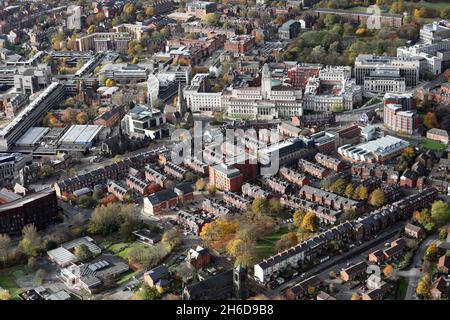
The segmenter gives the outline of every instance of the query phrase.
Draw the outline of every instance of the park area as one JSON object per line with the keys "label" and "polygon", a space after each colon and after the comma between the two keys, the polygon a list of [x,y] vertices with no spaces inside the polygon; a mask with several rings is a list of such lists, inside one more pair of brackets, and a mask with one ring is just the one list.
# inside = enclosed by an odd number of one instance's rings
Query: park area
{"label": "park area", "polygon": [[276,253],[275,250],[275,245],[278,240],[285,234],[289,231],[287,227],[281,227],[281,228],[272,233],[269,234],[265,236],[258,240],[256,247],[257,253],[259,258],[264,259]]}
{"label": "park area", "polygon": [[441,152],[445,150],[445,145],[437,141],[432,140],[428,139],[423,139],[420,143],[420,147],[424,149],[426,149],[437,152]]}
{"label": "park area", "polygon": [[19,295],[23,290],[16,282],[26,275],[26,271],[24,266],[17,266],[15,267],[0,270],[0,287],[3,289],[8,291],[11,295],[13,299],[19,299]]}

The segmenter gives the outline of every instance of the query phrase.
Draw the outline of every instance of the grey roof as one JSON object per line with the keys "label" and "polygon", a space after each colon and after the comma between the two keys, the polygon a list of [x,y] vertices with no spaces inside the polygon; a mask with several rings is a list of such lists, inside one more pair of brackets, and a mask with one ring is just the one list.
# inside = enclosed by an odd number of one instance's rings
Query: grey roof
{"label": "grey roof", "polygon": [[149,276],[152,280],[154,284],[155,283],[157,282],[168,275],[170,273],[165,265],[160,265],[152,269],[145,273],[145,275]]}
{"label": "grey roof", "polygon": [[173,190],[165,189],[152,194],[151,194],[147,197],[150,202],[152,205],[156,205],[165,201],[178,197],[176,193]]}

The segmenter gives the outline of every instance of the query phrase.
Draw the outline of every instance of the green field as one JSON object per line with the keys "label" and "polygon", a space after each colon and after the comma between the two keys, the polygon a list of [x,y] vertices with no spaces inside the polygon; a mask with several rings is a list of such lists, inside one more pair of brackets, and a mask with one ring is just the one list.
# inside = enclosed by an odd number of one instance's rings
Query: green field
{"label": "green field", "polygon": [[428,139],[423,139],[420,143],[420,147],[428,150],[440,152],[445,150],[446,146],[440,142]]}
{"label": "green field", "polygon": [[[369,7],[358,6],[356,7],[349,8],[344,10],[346,10],[354,12],[367,12],[367,8]],[[383,13],[387,13],[389,10],[384,8],[380,8],[382,14]]]}
{"label": "green field", "polygon": [[258,256],[262,259],[264,259],[274,254],[275,254],[275,245],[276,241],[280,239],[282,236],[288,232],[288,228],[287,227],[283,227],[276,231],[270,234],[269,234],[258,240],[256,247]]}
{"label": "green field", "polygon": [[143,243],[139,242],[135,242],[131,243],[117,243],[112,245],[108,247],[108,250],[112,251],[116,256],[121,258],[128,261],[128,257],[130,252],[133,248],[135,248],[149,249],[149,246]]}
{"label": "green field", "polygon": [[23,291],[22,289],[17,286],[16,280],[22,277],[26,273],[24,268],[23,266],[20,266],[16,267],[0,270],[0,285],[3,289],[8,290],[11,295],[13,299],[19,299],[18,295]]}
{"label": "green field", "polygon": [[125,283],[130,280],[133,276],[135,276],[142,271],[138,270],[137,271],[130,273],[124,276],[120,279],[117,282],[118,285],[121,285]]}
{"label": "green field", "polygon": [[395,300],[404,300],[407,290],[409,282],[409,279],[405,277],[400,277],[398,281],[398,285],[395,294]]}

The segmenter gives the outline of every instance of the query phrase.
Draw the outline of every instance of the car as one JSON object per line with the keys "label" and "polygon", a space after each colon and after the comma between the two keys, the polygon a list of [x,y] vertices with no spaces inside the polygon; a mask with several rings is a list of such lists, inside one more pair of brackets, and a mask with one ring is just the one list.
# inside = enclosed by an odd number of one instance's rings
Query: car
{"label": "car", "polygon": [[302,278],[306,277],[306,273],[302,273],[300,276],[300,278]]}
{"label": "car", "polygon": [[294,274],[293,272],[292,277],[295,277],[299,274],[298,271],[294,271]]}
{"label": "car", "polygon": [[282,278],[280,277],[276,279],[276,282],[281,285],[282,284],[286,281]]}
{"label": "car", "polygon": [[388,242],[383,245],[386,247],[390,247],[390,243]]}

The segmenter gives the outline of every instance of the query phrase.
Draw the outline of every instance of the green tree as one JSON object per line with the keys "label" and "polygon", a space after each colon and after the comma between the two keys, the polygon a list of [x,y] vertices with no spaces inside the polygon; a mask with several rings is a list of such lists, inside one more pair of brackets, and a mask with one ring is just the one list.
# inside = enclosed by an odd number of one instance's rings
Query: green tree
{"label": "green tree", "polygon": [[344,179],[341,178],[337,180],[331,185],[330,190],[335,193],[343,195],[346,190],[347,184],[347,183]]}
{"label": "green tree", "polygon": [[283,206],[280,202],[280,200],[276,198],[273,198],[269,200],[269,207],[271,212],[278,214],[282,212],[283,210]]}
{"label": "green tree", "polygon": [[345,191],[345,195],[349,198],[353,198],[354,192],[354,188],[352,184],[353,183],[349,183],[346,187]]}
{"label": "green tree", "polygon": [[416,289],[416,293],[419,297],[424,298],[428,298],[430,294],[431,284],[431,279],[429,274],[428,273],[424,273],[419,281]]}
{"label": "green tree", "polygon": [[301,210],[299,209],[295,211],[293,215],[293,224],[298,227],[300,227],[303,219],[305,215],[305,213]]}
{"label": "green tree", "polygon": [[355,190],[354,198],[358,200],[362,200],[363,201],[367,200],[368,196],[368,191],[367,187],[362,186],[364,185],[359,185]]}
{"label": "green tree", "polygon": [[205,189],[206,185],[206,183],[204,179],[203,178],[199,178],[196,182],[195,186],[197,191],[203,191]]}
{"label": "green tree", "polygon": [[424,228],[427,233],[427,234],[431,234],[435,232],[436,228],[436,226],[434,222],[429,222],[424,225]]}
{"label": "green tree", "polygon": [[440,227],[439,234],[439,240],[444,241],[446,241],[448,234],[448,229],[446,227],[442,227],[441,229]]}
{"label": "green tree", "polygon": [[267,199],[263,198],[255,198],[252,203],[251,208],[252,212],[256,213],[257,214],[262,214],[266,212],[267,206]]}
{"label": "green tree", "polygon": [[290,232],[288,233],[283,235],[275,244],[276,251],[279,252],[289,248],[296,245],[298,242],[299,241],[296,233],[294,232]]}
{"label": "green tree", "polygon": [[353,208],[347,208],[349,209],[345,209],[343,214],[342,215],[340,219],[342,221],[351,221],[357,219],[359,216]]}
{"label": "green tree", "polygon": [[219,26],[220,20],[220,15],[216,13],[208,13],[202,19],[205,24],[205,25],[210,26]]}
{"label": "green tree", "polygon": [[40,173],[43,178],[47,178],[52,176],[54,173],[54,168],[52,166],[48,165],[43,165],[41,168]]}
{"label": "green tree", "polygon": [[436,243],[432,243],[426,250],[424,258],[427,261],[436,261],[439,255],[439,248],[438,248]]}
{"label": "green tree", "polygon": [[136,300],[159,300],[162,296],[161,292],[155,287],[151,287],[146,284],[145,284],[141,286],[141,288],[135,293],[134,298]]}
{"label": "green tree", "polygon": [[166,244],[167,245],[171,248],[171,250],[176,247],[181,243],[181,239],[179,234],[176,229],[171,229],[164,232],[164,233],[162,237],[162,243]]}
{"label": "green tree", "polygon": [[84,244],[81,244],[81,245],[75,248],[75,252],[74,253],[80,262],[86,261],[92,258],[92,254],[88,247]]}
{"label": "green tree", "polygon": [[0,301],[12,300],[12,297],[8,290],[0,289]]}
{"label": "green tree", "polygon": [[382,206],[385,202],[385,196],[383,190],[380,188],[378,188],[371,193],[369,202],[372,206],[377,207],[378,207]]}
{"label": "green tree", "polygon": [[41,249],[42,245],[42,240],[37,231],[36,227],[31,224],[25,225],[22,231],[23,237],[19,244],[19,248],[23,253],[29,257],[32,257],[30,256],[36,257]]}
{"label": "green tree", "polygon": [[77,205],[81,208],[89,209],[93,208],[97,205],[97,201],[94,200],[91,196],[87,195],[82,195],[78,200]]}
{"label": "green tree", "polygon": [[185,263],[181,263],[176,269],[176,273],[177,277],[181,279],[183,283],[185,283],[191,279],[193,279],[195,276],[197,272],[196,272],[195,268],[192,267],[187,264],[189,263],[183,262]]}
{"label": "green tree", "polygon": [[314,232],[317,230],[318,224],[317,217],[315,213],[311,211],[307,213],[306,214],[302,221],[301,225],[301,229],[305,231]]}
{"label": "green tree", "polygon": [[441,200],[438,200],[433,203],[431,210],[431,217],[437,226],[441,226],[450,221],[450,211],[447,203]]}
{"label": "green tree", "polygon": [[216,186],[212,184],[209,184],[208,189],[208,193],[211,195],[215,195],[216,191]]}

